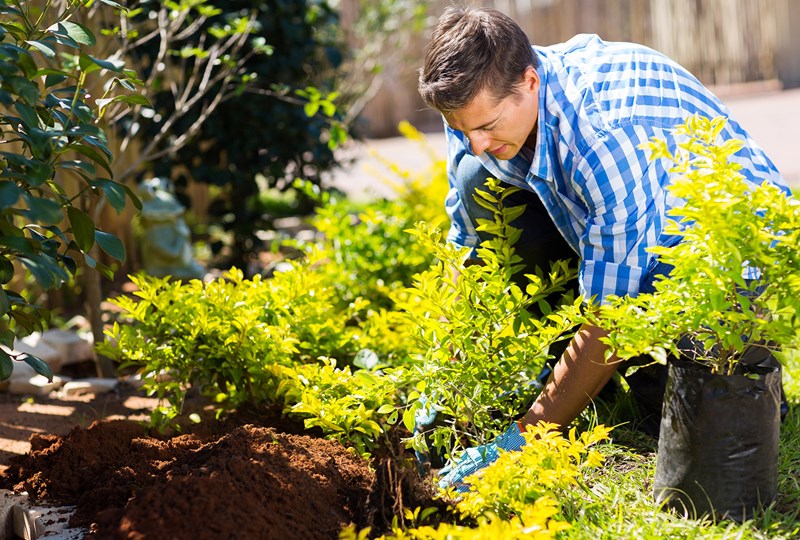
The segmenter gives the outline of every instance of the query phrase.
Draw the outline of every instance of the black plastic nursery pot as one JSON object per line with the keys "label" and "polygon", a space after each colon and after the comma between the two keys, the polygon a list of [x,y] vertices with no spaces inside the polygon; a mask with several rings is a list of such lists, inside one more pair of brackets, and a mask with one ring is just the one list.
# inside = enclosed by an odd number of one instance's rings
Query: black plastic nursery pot
{"label": "black plastic nursery pot", "polygon": [[770,504],[777,496],[777,471],[780,428],[781,384],[781,366],[768,350],[753,347],[743,358],[737,373],[732,375],[712,374],[707,367],[685,360],[675,360],[670,363],[659,437],[654,493],[656,501],[691,517],[705,515],[742,521],[751,518],[756,510]]}

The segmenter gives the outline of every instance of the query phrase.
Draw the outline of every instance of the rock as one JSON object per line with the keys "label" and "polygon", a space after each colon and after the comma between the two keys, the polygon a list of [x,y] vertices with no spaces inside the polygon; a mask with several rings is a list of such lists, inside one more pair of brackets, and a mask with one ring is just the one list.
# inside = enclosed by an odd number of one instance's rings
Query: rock
{"label": "rock", "polygon": [[21,377],[17,378],[12,375],[8,385],[8,393],[18,395],[27,395],[46,396],[51,392],[61,387],[68,379],[67,377],[54,376],[52,381],[41,375],[36,375],[32,377]]}
{"label": "rock", "polygon": [[43,537],[63,540],[80,539],[85,537],[89,531],[83,529],[69,528],[69,520],[76,507],[58,507],[30,506],[26,504],[18,504],[13,507],[13,529],[15,534],[24,540],[36,540]]}
{"label": "rock", "polygon": [[28,499],[28,493],[18,493],[8,490],[2,489],[0,492],[0,540],[12,540],[14,537],[13,514],[13,510],[16,505],[26,502]]}
{"label": "rock", "polygon": [[79,334],[73,331],[69,331],[53,329],[45,331],[41,337],[41,341],[58,351],[62,357],[62,365],[68,365],[77,363],[94,358],[93,342],[91,333],[86,332]]}
{"label": "rock", "polygon": [[60,393],[65,396],[78,396],[88,394],[101,394],[110,392],[116,389],[118,384],[118,380],[114,378],[89,378],[85,379],[75,380],[65,383]]}

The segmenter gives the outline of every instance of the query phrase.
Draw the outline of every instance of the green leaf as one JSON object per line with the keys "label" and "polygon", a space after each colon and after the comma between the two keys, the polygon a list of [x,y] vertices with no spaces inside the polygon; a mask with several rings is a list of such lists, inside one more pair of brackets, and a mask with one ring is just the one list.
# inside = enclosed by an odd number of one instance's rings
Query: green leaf
{"label": "green leaf", "polygon": [[125,262],[126,255],[124,246],[120,239],[113,235],[99,230],[95,230],[95,239],[102,250],[112,257],[121,262]]}
{"label": "green leaf", "polygon": [[14,275],[14,266],[10,259],[4,255],[0,255],[0,283],[5,284],[9,282],[13,279]]}
{"label": "green leaf", "polygon": [[4,351],[0,348],[0,380],[5,380],[9,379],[13,372],[13,361],[9,355]]}
{"label": "green leaf", "polygon": [[24,124],[28,128],[37,128],[39,125],[39,118],[34,108],[24,103],[16,103],[15,108],[19,114]]}
{"label": "green leaf", "polygon": [[377,410],[377,414],[384,415],[392,412],[396,410],[395,406],[391,404],[384,404]]}
{"label": "green leaf", "polygon": [[93,148],[86,145],[81,144],[70,147],[75,151],[89,158],[106,170],[111,177],[113,173],[110,166],[110,162],[105,155],[97,151]]}
{"label": "green leaf", "polygon": [[12,207],[16,205],[23,191],[16,183],[8,180],[2,180],[0,183],[0,210]]}
{"label": "green leaf", "polygon": [[0,318],[6,315],[10,309],[10,303],[7,295],[4,289],[0,288]]}
{"label": "green leaf", "polygon": [[79,62],[79,66],[81,70],[87,73],[90,73],[99,69],[105,69],[117,73],[121,73],[124,66],[124,62],[119,60],[114,59],[102,60],[81,52]]}
{"label": "green leaf", "polygon": [[48,58],[54,58],[56,54],[55,48],[49,43],[42,41],[30,40],[26,42],[44,54]]}
{"label": "green leaf", "polygon": [[33,355],[28,353],[24,359],[24,362],[30,366],[39,374],[47,378],[51,383],[53,378],[53,374],[51,369],[48,364],[39,358]]}
{"label": "green leaf", "polygon": [[94,244],[95,238],[94,234],[95,230],[94,224],[91,218],[84,212],[70,205],[67,210],[72,232],[76,242],[83,252],[88,252]]}
{"label": "green leaf", "polygon": [[118,213],[122,211],[126,204],[126,197],[127,193],[125,187],[114,181],[106,179],[95,180],[94,184],[102,188],[107,200]]}
{"label": "green leaf", "polygon": [[13,348],[14,343],[16,338],[15,332],[9,329],[0,332],[0,345],[2,345],[9,348]]}
{"label": "green leaf", "polygon": [[85,178],[96,176],[96,168],[89,162],[78,160],[65,160],[56,164],[62,168],[76,171]]}
{"label": "green leaf", "polygon": [[63,269],[59,267],[56,261],[48,257],[34,254],[28,254],[25,256],[20,256],[19,258],[37,282],[46,289],[59,288],[64,282],[68,281],[69,277]]}
{"label": "green leaf", "polygon": [[61,205],[57,202],[51,199],[36,197],[30,195],[26,193],[24,197],[30,209],[23,213],[34,222],[49,225],[54,225],[59,223],[64,217]]}
{"label": "green leaf", "polygon": [[24,101],[30,105],[36,105],[39,98],[39,89],[35,84],[26,78],[17,76],[8,78],[4,81],[13,93],[19,96]]}
{"label": "green leaf", "polygon": [[403,423],[407,430],[413,433],[415,426],[416,422],[415,417],[415,412],[413,408],[410,408],[403,412]]}
{"label": "green leaf", "polygon": [[95,44],[96,40],[94,35],[89,29],[82,25],[71,21],[62,21],[51,26],[46,30],[59,37],[67,37],[76,44],[91,46]]}
{"label": "green leaf", "polygon": [[135,105],[149,106],[150,104],[146,97],[140,94],[133,94],[129,95],[121,95],[111,98],[97,99],[96,102],[101,114],[109,104],[116,102],[120,102]]}

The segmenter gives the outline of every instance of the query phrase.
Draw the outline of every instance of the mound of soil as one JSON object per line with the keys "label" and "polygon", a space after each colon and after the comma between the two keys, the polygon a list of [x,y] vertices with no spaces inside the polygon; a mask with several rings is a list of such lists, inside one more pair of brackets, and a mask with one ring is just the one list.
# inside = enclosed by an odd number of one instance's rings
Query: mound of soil
{"label": "mound of soil", "polygon": [[3,488],[28,491],[31,498],[55,504],[78,505],[69,525],[87,527],[99,538],[161,538],[184,539],[227,538],[336,539],[341,528],[353,522],[359,528],[372,525],[384,511],[378,505],[388,504],[380,481],[368,464],[337,443],[306,435],[294,435],[250,424],[234,426],[224,432],[187,434],[166,438],[153,438],[135,421],[97,421],[87,429],[76,427],[67,436],[33,435],[30,453],[15,460],[0,480]]}

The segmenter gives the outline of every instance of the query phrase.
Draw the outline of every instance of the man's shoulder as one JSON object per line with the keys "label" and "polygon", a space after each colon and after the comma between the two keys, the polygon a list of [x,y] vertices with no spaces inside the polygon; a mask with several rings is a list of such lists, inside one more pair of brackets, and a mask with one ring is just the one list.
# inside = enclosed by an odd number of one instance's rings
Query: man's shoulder
{"label": "man's shoulder", "polygon": [[659,52],[642,44],[628,42],[606,41],[596,34],[579,34],[562,43],[541,47],[533,47],[537,53],[554,72],[564,74],[564,70],[577,69],[586,74],[620,71],[633,71],[645,65],[659,66],[664,65],[672,67],[677,65],[673,60]]}

